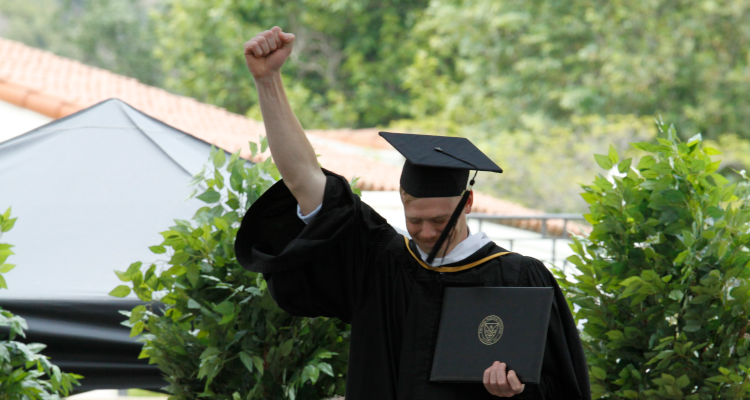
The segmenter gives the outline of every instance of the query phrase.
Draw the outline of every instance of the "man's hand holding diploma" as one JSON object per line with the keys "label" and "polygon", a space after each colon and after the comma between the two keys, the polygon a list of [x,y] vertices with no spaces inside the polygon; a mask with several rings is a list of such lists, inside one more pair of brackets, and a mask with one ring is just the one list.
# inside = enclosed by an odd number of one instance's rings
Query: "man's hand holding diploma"
{"label": "man's hand holding diploma", "polygon": [[506,375],[506,364],[498,362],[495,362],[491,367],[485,370],[483,380],[484,385],[490,394],[500,397],[510,397],[523,392],[525,385],[520,382],[514,371],[508,371]]}

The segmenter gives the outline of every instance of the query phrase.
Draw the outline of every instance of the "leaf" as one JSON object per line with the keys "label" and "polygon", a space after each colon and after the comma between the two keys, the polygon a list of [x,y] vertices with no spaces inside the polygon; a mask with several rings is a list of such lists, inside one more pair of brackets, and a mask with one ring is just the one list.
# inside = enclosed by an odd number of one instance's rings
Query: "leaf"
{"label": "leaf", "polygon": [[279,347],[280,354],[285,357],[289,355],[291,352],[293,348],[294,340],[290,339],[286,341]]}
{"label": "leaf", "polygon": [[[125,297],[130,294],[131,290],[131,288],[125,285],[119,285],[109,293],[110,296],[117,297],[121,297],[119,298]],[[1,276],[0,279],[2,278]]]}
{"label": "leaf", "polygon": [[655,164],[656,162],[652,156],[645,156],[640,159],[640,160],[637,166],[637,169],[641,170],[649,168]]}
{"label": "leaf", "polygon": [[312,365],[309,365],[305,366],[302,372],[301,377],[302,382],[306,382],[308,379],[314,384],[317,380],[319,376],[319,369]]}
{"label": "leaf", "polygon": [[225,164],[226,160],[226,156],[224,150],[218,148],[214,155],[213,160],[213,164],[216,169],[220,168]]}
{"label": "leaf", "polygon": [[686,324],[683,330],[687,332],[695,332],[701,329],[702,323],[698,320],[689,320]]}
{"label": "leaf", "polygon": [[718,155],[722,154],[722,152],[713,148],[709,147],[705,147],[707,148],[703,148],[704,153],[708,155]]}
{"label": "leaf", "polygon": [[624,160],[618,164],[618,171],[621,173],[625,173],[629,171],[631,166],[632,161],[632,157]]}
{"label": "leaf", "polygon": [[678,254],[678,256],[674,259],[673,264],[677,266],[681,265],[687,256],[690,255],[690,250],[688,249],[689,250],[685,250]]}
{"label": "leaf", "polygon": [[329,363],[322,362],[317,365],[318,369],[324,373],[332,377],[334,377],[334,375],[332,367]]}
{"label": "leaf", "polygon": [[187,307],[191,309],[200,309],[201,307],[201,305],[193,299],[191,298],[189,298],[187,303]]}
{"label": "leaf", "polygon": [[16,265],[12,264],[4,264],[0,265],[0,273],[6,273],[10,271],[16,267]]}
{"label": "leaf", "polygon": [[641,282],[642,280],[640,276],[632,276],[628,278],[627,278],[619,283],[620,286],[628,286],[635,282]]}
{"label": "leaf", "polygon": [[265,152],[268,147],[268,143],[267,136],[262,135],[260,136],[261,142],[260,140],[261,146],[261,151],[262,153]]}
{"label": "leaf", "polygon": [[222,315],[230,315],[234,313],[235,307],[234,303],[227,301],[226,301],[213,308],[213,311],[218,313]]}
{"label": "leaf", "polygon": [[214,225],[221,230],[226,231],[230,230],[229,229],[229,225],[226,221],[226,220],[221,217],[215,217],[214,220]]}
{"label": "leaf", "polygon": [[597,379],[601,380],[605,380],[607,375],[605,370],[601,368],[592,365],[591,369],[592,373]]}
{"label": "leaf", "polygon": [[193,287],[197,287],[200,277],[200,268],[198,265],[192,264],[188,266],[187,267],[187,274],[186,274],[189,281]]}
{"label": "leaf", "polygon": [[131,279],[125,272],[114,270],[115,273],[121,281],[126,282],[130,282],[131,280]]}
{"label": "leaf", "polygon": [[253,369],[253,361],[251,356],[245,352],[240,352],[239,355],[241,361],[245,366],[250,373],[252,373]]}
{"label": "leaf", "polygon": [[730,379],[723,375],[715,375],[704,380],[709,382],[724,383],[728,383]]}
{"label": "leaf", "polygon": [[142,265],[142,262],[136,262],[131,264],[125,273],[126,275],[132,279],[133,276],[139,272]]}
{"label": "leaf", "polygon": [[166,253],[166,250],[164,246],[159,245],[157,246],[152,246],[148,248],[155,254],[161,254]]}
{"label": "leaf", "polygon": [[623,332],[619,330],[610,330],[610,331],[606,333],[606,334],[610,340],[621,340],[625,337],[624,336]]}
{"label": "leaf", "polygon": [[251,157],[255,158],[254,157],[258,154],[258,145],[254,142],[250,141],[249,144],[249,145],[251,152]]}
{"label": "leaf", "polygon": [[719,169],[721,163],[720,159],[719,161],[716,161],[709,164],[704,171],[707,174],[711,174],[715,172]]}
{"label": "leaf", "polygon": [[62,378],[62,375],[60,370],[58,366],[53,365],[52,367],[53,375],[54,379],[59,382]]}
{"label": "leaf", "polygon": [[688,376],[685,374],[676,379],[675,384],[680,389],[684,388],[690,384],[690,380]]}
{"label": "leaf", "polygon": [[714,182],[717,187],[721,187],[725,186],[729,184],[729,180],[720,174],[716,173],[710,175],[710,177]]}
{"label": "leaf", "polygon": [[610,170],[613,166],[611,159],[607,156],[595,154],[594,156],[597,163],[600,167],[606,170]]}
{"label": "leaf", "polygon": [[140,334],[143,330],[145,326],[145,325],[144,321],[139,321],[134,324],[135,325],[131,328],[130,337],[134,337]]}
{"label": "leaf", "polygon": [[215,203],[219,201],[221,197],[221,195],[217,192],[212,189],[209,189],[197,197],[197,198],[207,203]]}
{"label": "leaf", "polygon": [[15,219],[10,219],[5,221],[0,224],[0,231],[5,232],[6,232],[12,229],[17,219],[18,218],[13,218]]}
{"label": "leaf", "polygon": [[683,292],[675,289],[670,292],[668,297],[673,300],[678,301],[678,302],[682,300],[684,296]]}
{"label": "leaf", "polygon": [[616,150],[612,144],[610,144],[608,154],[608,156],[613,166],[619,162],[619,157]]}
{"label": "leaf", "polygon": [[137,322],[142,320],[144,315],[146,314],[147,309],[144,305],[140,305],[138,306],[137,306],[131,311],[131,315],[128,321],[133,324],[137,323]]}
{"label": "leaf", "polygon": [[252,357],[253,363],[255,367],[258,371],[261,376],[263,375],[264,371],[263,361],[260,357],[253,355]]}

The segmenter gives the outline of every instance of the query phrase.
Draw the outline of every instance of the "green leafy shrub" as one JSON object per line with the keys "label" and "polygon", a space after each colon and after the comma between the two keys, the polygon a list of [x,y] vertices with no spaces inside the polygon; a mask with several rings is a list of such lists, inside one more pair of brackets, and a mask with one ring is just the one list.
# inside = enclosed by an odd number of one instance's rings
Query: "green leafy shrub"
{"label": "green leafy shrub", "polygon": [[660,131],[668,138],[658,138],[658,144],[636,143],[632,145],[647,153],[634,168],[630,159],[620,160],[613,148],[608,155],[595,155],[597,162],[606,170],[617,168],[609,179],[599,174],[592,185],[584,185],[582,196],[590,205],[590,213],[585,216],[594,228],[589,238],[576,238],[572,246],[576,254],[569,258],[580,270],[574,282],[562,280],[571,302],[579,306],[576,317],[581,325],[595,398],[626,399],[741,399],[750,395],[748,348],[750,335],[746,333],[750,308],[749,232],[750,210],[747,180],[733,184],[717,172],[720,163],[710,158],[719,152],[711,148],[702,148],[700,134],[685,142],[679,141],[673,127],[658,123]]}
{"label": "green leafy shrub", "polygon": [[[47,346],[39,343],[24,344],[13,340],[18,336],[25,337],[24,329],[28,329],[26,321],[6,310],[0,308],[0,327],[8,330],[8,337],[0,342],[0,400],[17,400],[58,399],[62,396],[67,396],[82,377],[78,375],[64,373],[56,366],[50,363],[49,359],[39,353]],[[7,285],[2,273],[6,273],[13,269],[16,265],[6,263],[8,257],[14,254],[11,249],[12,245],[5,243],[0,243],[0,289],[7,289]],[[4,214],[0,214],[0,235],[10,230],[14,225],[17,218],[10,218],[11,211],[10,207]],[[48,380],[43,379],[46,374]]]}
{"label": "green leafy shrub", "polygon": [[[140,334],[144,345],[141,357],[147,357],[162,370],[169,385],[166,389],[176,399],[193,399],[206,396],[217,399],[316,399],[344,393],[349,331],[348,326],[336,319],[292,317],[280,309],[272,299],[261,274],[248,272],[237,263],[234,252],[234,242],[242,216],[249,206],[280,177],[271,159],[248,168],[236,152],[227,162],[223,151],[212,151],[210,161],[191,183],[202,192],[196,197],[209,204],[197,211],[191,221],[176,220],[176,225],[161,233],[165,241],[150,248],[155,254],[165,254],[166,260],[147,266],[135,262],[124,272],[116,272],[121,280],[131,284],[118,286],[110,294],[124,297],[133,290],[148,305],[135,307],[128,315],[133,337]],[[255,144],[250,143],[253,156],[257,151]],[[260,150],[265,151],[265,139]]]}

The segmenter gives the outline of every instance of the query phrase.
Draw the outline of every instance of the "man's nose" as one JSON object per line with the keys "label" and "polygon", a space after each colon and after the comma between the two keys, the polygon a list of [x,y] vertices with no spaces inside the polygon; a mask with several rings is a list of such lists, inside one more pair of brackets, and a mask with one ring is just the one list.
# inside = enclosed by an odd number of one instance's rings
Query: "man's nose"
{"label": "man's nose", "polygon": [[429,224],[425,224],[422,228],[422,236],[427,240],[435,238],[439,235],[440,231],[436,229],[433,225]]}

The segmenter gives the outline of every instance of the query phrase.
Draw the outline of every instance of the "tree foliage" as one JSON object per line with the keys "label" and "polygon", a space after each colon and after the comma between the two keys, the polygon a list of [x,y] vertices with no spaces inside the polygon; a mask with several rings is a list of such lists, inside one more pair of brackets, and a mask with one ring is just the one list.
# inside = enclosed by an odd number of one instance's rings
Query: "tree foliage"
{"label": "tree foliage", "polygon": [[600,166],[609,172],[607,176],[599,175],[592,184],[584,185],[582,196],[591,206],[586,218],[594,226],[589,238],[576,238],[572,247],[576,254],[567,259],[578,266],[580,273],[572,282],[559,275],[571,302],[580,307],[575,317],[583,327],[583,339],[590,368],[593,393],[599,398],[624,399],[680,399],[697,400],[746,398],[750,393],[750,335],[747,331],[750,308],[750,232],[750,186],[744,176],[741,183],[731,183],[718,172],[720,162],[710,158],[719,151],[701,145],[700,134],[682,143],[673,128],[660,124],[667,137],[658,137],[658,143],[634,143],[635,147],[647,153],[636,165],[631,158],[621,159],[613,147],[607,155],[595,155]]}
{"label": "tree foliage", "polygon": [[421,43],[406,81],[412,98],[412,118],[438,118],[491,135],[521,126],[524,118],[536,115],[565,125],[571,116],[626,114],[634,113],[639,116],[662,115],[691,131],[699,131],[712,138],[725,133],[736,133],[745,138],[750,137],[750,101],[744,94],[750,84],[749,54],[750,30],[745,22],[750,16],[750,3],[733,0],[676,2],[665,0],[642,2],[577,0],[565,2],[548,1],[439,0],[431,2],[414,30]]}
{"label": "tree foliage", "polygon": [[426,5],[427,0],[341,0],[337,1],[315,0],[299,0],[280,2],[270,0],[209,2],[190,0],[171,0],[164,13],[155,15],[158,28],[159,45],[156,51],[168,75],[166,83],[168,88],[239,113],[250,112],[250,116],[259,117],[254,84],[242,57],[243,43],[262,31],[277,25],[296,34],[295,50],[284,69],[290,97],[305,127],[371,126],[406,116],[405,106],[408,102],[406,91],[402,86],[402,76],[395,72],[410,64],[413,52],[408,36],[420,10]]}
{"label": "tree foliage", "polygon": [[[67,57],[79,60],[83,63],[135,78],[147,84],[160,86],[163,79],[159,60],[152,55],[156,40],[152,24],[147,12],[146,0],[0,0],[0,21],[8,20],[4,30],[0,22],[0,35]],[[149,0],[149,4],[158,3]]]}
{"label": "tree foliage", "polygon": [[[271,159],[248,167],[236,152],[227,160],[222,150],[212,151],[210,163],[191,182],[200,193],[196,197],[208,204],[198,210],[191,221],[176,220],[176,225],[161,233],[165,241],[150,248],[155,253],[167,256],[165,260],[146,266],[139,262],[133,264],[124,272],[117,271],[118,278],[129,284],[118,286],[110,294],[121,298],[133,292],[148,305],[138,306],[128,313],[132,336],[140,335],[144,346],[141,358],[147,357],[160,368],[169,384],[166,390],[181,400],[208,397],[219,399],[317,399],[344,393],[349,331],[348,325],[334,319],[293,317],[278,308],[270,295],[262,274],[247,272],[235,259],[234,242],[242,216],[247,208],[280,177]],[[257,154],[255,143],[250,143],[253,155]],[[260,152],[266,151],[264,139]]]}
{"label": "tree foliage", "polygon": [[[39,353],[47,346],[39,343],[26,344],[15,340],[18,336],[25,338],[24,330],[28,328],[26,321],[6,310],[0,308],[0,354],[0,400],[52,400],[67,396],[82,377],[74,374],[62,373],[59,367],[50,363],[49,358]],[[0,289],[7,289],[7,284],[2,274],[11,271],[16,265],[6,263],[9,256],[14,254],[12,250],[12,245],[5,243],[0,243]],[[0,214],[0,236],[14,227],[17,218],[11,218],[10,207],[4,214]],[[6,331],[8,336],[4,338]]]}

